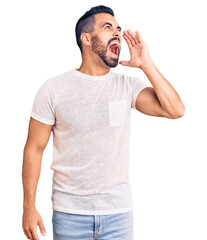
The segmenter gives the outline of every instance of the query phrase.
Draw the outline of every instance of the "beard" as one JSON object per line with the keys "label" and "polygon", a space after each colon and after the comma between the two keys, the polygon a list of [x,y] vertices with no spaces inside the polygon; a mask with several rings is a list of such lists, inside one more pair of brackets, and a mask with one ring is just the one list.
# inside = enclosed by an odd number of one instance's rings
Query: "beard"
{"label": "beard", "polygon": [[118,57],[116,58],[111,57],[107,57],[107,53],[108,47],[99,39],[97,35],[93,35],[95,36],[92,36],[92,43],[91,47],[93,52],[99,56],[106,65],[112,68],[112,67],[116,67],[118,64],[119,60],[119,56],[120,50],[118,53]]}

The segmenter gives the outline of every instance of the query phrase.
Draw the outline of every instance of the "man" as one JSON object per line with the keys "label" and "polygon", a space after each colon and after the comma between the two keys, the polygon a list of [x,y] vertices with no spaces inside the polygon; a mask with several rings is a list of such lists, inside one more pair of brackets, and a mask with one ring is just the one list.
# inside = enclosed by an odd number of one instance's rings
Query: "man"
{"label": "man", "polygon": [[[37,228],[38,224],[42,235],[46,232],[42,219],[35,207],[35,195],[40,172],[42,155],[50,136],[51,131],[53,131],[54,155],[51,167],[54,171],[52,196],[53,208],[53,235],[55,240],[74,239],[106,239],[129,240],[133,239],[133,209],[128,172],[129,154],[130,110],[133,108],[147,115],[176,119],[184,115],[184,105],[174,88],[160,73],[151,59],[146,44],[138,31],[127,30],[123,32],[123,37],[126,41],[130,52],[130,61],[118,61],[122,42],[121,28],[115,19],[113,10],[102,5],[89,9],[78,21],[76,25],[76,39],[82,55],[82,63],[79,69],[73,69],[46,80],[37,93],[34,102],[29,125],[28,138],[24,149],[23,170],[22,174],[24,191],[23,217],[22,224],[24,232],[28,239],[38,239]],[[125,66],[139,68],[143,70],[153,87],[137,78],[110,72],[110,68],[116,67],[119,63]]]}

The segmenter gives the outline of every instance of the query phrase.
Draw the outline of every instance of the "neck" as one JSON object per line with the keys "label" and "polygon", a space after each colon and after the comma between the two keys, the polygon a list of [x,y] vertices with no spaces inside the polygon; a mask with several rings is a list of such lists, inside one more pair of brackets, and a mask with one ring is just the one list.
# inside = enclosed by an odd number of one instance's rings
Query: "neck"
{"label": "neck", "polygon": [[87,54],[87,56],[83,53],[82,57],[82,61],[81,66],[77,70],[83,73],[94,76],[101,76],[106,74],[110,71],[110,67],[106,66],[106,65],[98,55],[94,54]]}

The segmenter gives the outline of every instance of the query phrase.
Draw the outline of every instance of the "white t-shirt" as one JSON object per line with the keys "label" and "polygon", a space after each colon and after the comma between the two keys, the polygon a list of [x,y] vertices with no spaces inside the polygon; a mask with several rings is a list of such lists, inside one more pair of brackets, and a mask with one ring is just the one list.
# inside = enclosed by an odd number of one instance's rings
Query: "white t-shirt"
{"label": "white t-shirt", "polygon": [[129,154],[130,124],[131,108],[136,109],[135,104],[136,99],[140,91],[150,85],[137,78],[111,72],[101,76],[93,76],[85,74],[74,68],[73,69],[50,78],[45,81],[39,89],[35,97],[31,113],[31,117],[45,124],[53,125],[53,160],[50,168],[54,171],[53,176],[52,197],[53,209],[59,211],[70,213],[95,215],[120,213],[129,211],[133,209],[131,190],[128,173],[129,167]]}

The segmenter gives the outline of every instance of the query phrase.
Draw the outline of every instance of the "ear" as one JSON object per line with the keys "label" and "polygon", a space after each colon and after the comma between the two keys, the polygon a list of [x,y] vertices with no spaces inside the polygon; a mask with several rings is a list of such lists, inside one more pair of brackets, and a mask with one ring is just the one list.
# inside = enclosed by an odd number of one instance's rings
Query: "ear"
{"label": "ear", "polygon": [[81,37],[82,44],[84,44],[88,46],[90,46],[90,37],[87,33],[83,33],[82,32]]}

